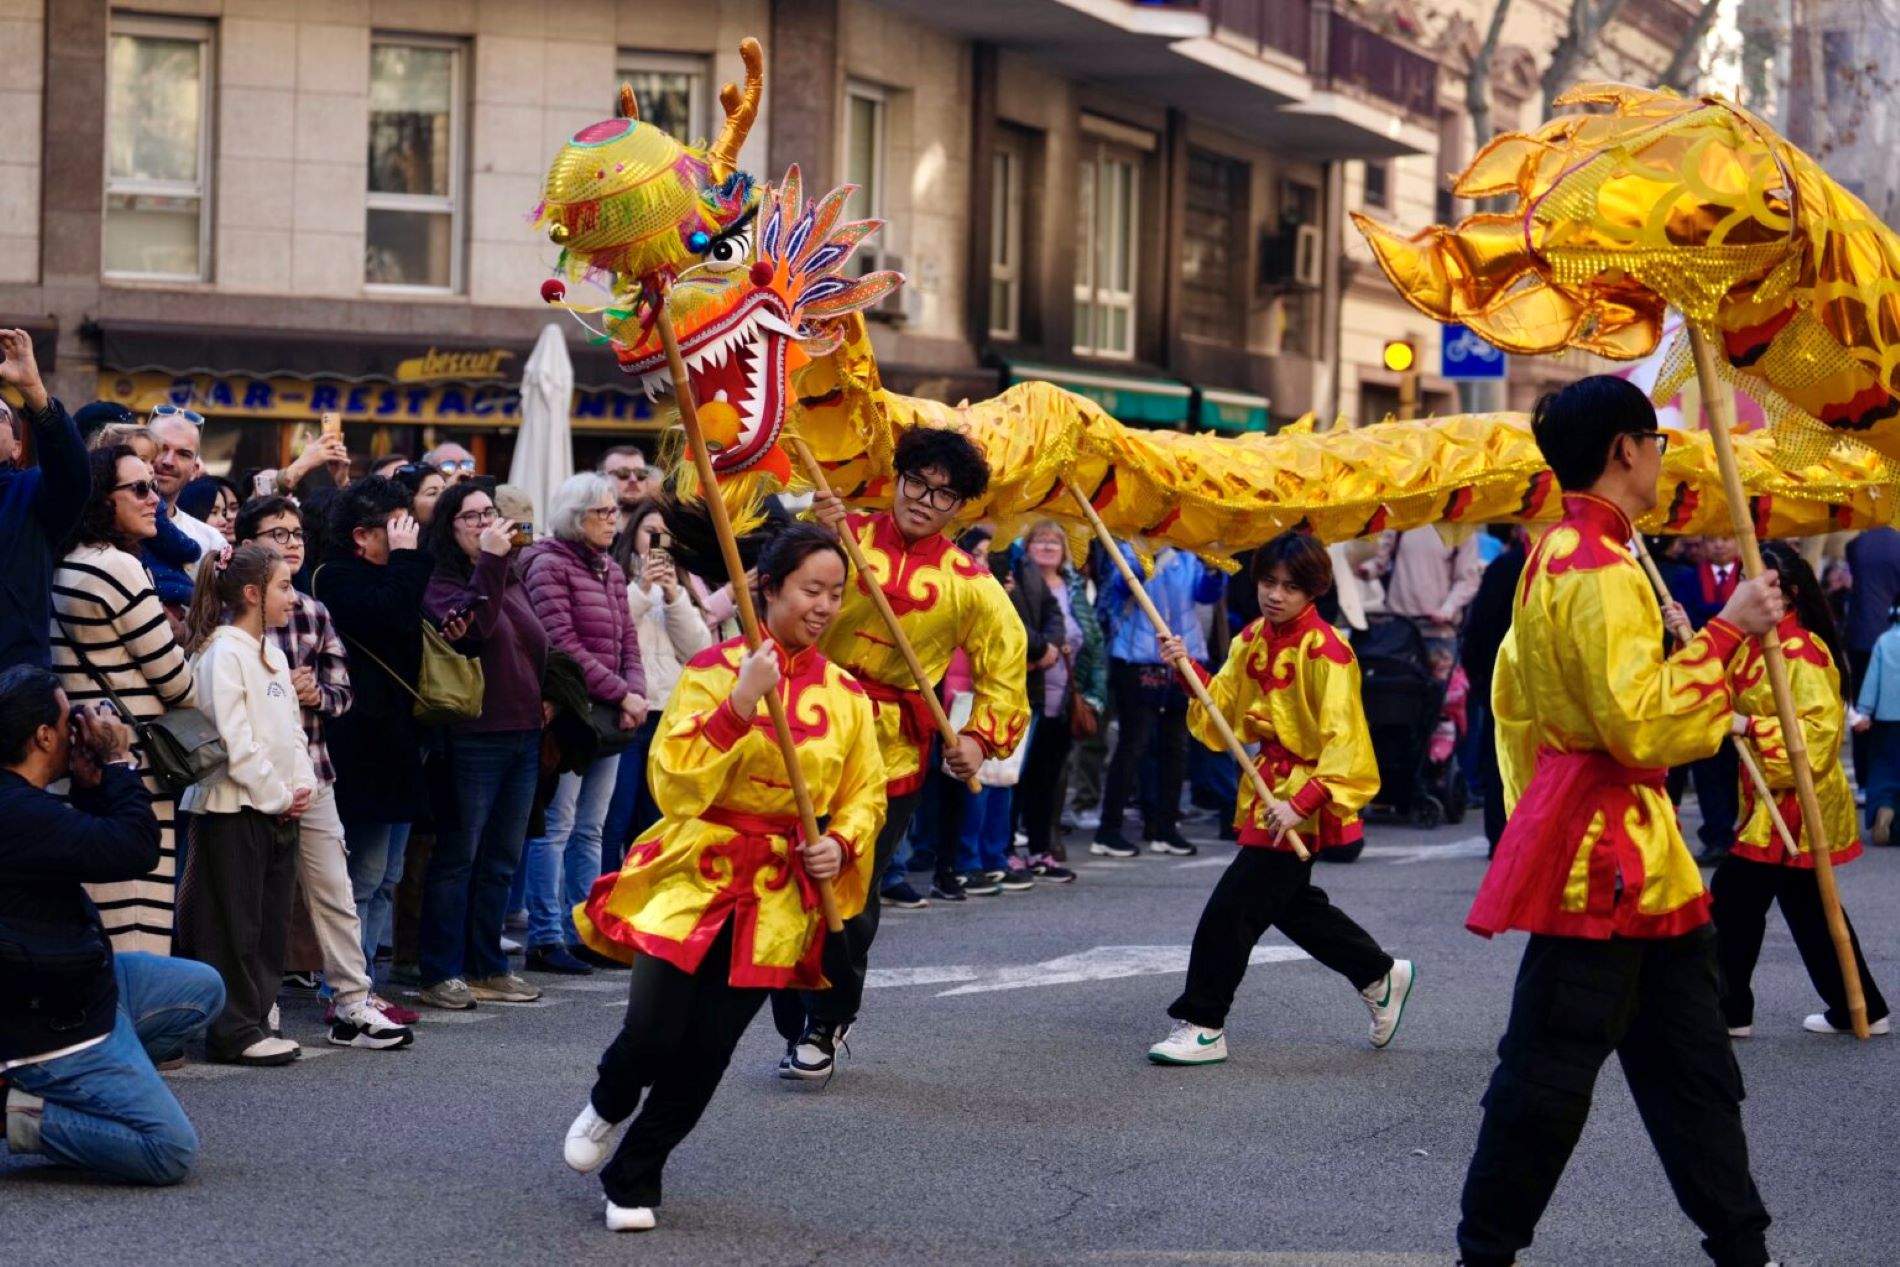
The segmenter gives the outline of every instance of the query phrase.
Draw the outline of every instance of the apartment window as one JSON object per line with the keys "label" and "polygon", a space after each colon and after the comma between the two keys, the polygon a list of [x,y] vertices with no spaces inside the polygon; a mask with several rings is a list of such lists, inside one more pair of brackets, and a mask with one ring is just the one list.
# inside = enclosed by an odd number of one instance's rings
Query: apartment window
{"label": "apartment window", "polygon": [[632,86],[641,118],[685,144],[709,136],[707,116],[709,75],[705,59],[692,56],[625,51],[620,56],[618,81]]}
{"label": "apartment window", "polygon": [[[844,117],[845,180],[858,187],[847,204],[846,214],[849,219],[884,218],[888,101],[886,92],[878,86],[853,80],[847,84]],[[891,249],[886,230],[854,255],[847,269],[859,276],[880,267],[880,253]]]}
{"label": "apartment window", "polygon": [[999,147],[992,153],[989,333],[994,338],[1013,340],[1020,337],[1020,317],[1023,281],[1022,232],[1025,163],[1023,154],[1016,149]]}
{"label": "apartment window", "polygon": [[1188,160],[1186,220],[1183,229],[1183,333],[1235,346],[1245,343],[1243,297],[1246,275],[1240,231],[1244,222],[1249,174],[1247,164],[1191,149]]}
{"label": "apartment window", "polygon": [[1080,354],[1132,359],[1135,351],[1135,305],[1140,161],[1138,156],[1103,143],[1088,147],[1078,166],[1076,194],[1079,228],[1074,297],[1075,351]]}
{"label": "apartment window", "polygon": [[1362,201],[1366,206],[1384,209],[1391,209],[1390,190],[1391,168],[1389,162],[1368,161],[1364,165],[1364,183]]}
{"label": "apartment window", "polygon": [[451,292],[461,286],[460,227],[462,206],[463,50],[458,43],[411,38],[377,38],[372,42],[369,124],[365,280],[369,286]]}
{"label": "apartment window", "polygon": [[109,276],[198,281],[208,277],[209,247],[210,122],[214,57],[211,24],[197,21],[113,15],[109,45],[103,269]]}

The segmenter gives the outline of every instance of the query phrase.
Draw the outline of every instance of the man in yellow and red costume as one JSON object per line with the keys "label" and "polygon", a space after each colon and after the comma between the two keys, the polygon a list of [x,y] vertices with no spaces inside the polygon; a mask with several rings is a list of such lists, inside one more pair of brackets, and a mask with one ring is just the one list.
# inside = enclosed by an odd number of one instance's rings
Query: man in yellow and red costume
{"label": "man in yellow and red costume", "polygon": [[1540,539],[1527,560],[1492,684],[1499,760],[1512,815],[1466,923],[1482,936],[1515,929],[1530,933],[1462,1201],[1459,1247],[1468,1267],[1505,1267],[1527,1245],[1582,1131],[1599,1068],[1615,1052],[1679,1204],[1704,1233],[1704,1250],[1723,1267],[1764,1267],[1768,1217],[1751,1175],[1740,1111],[1742,1084],[1719,1006],[1710,903],[1664,788],[1665,770],[1715,753],[1729,732],[1734,707],[1727,667],[1747,639],[1779,620],[1784,607],[1772,574],[1740,584],[1719,614],[1675,654],[1664,657],[1662,613],[1630,549],[1633,519],[1654,507],[1662,452],[1668,442],[1644,393],[1624,380],[1591,376],[1543,399],[1534,415],[1533,434],[1564,491],[1564,517]]}
{"label": "man in yellow and red costume", "polygon": [[[1011,601],[988,568],[957,547],[944,532],[966,502],[986,492],[990,469],[983,453],[963,434],[942,428],[915,427],[899,438],[892,458],[895,475],[891,510],[870,514],[849,513],[835,496],[818,499],[813,508],[821,522],[856,538],[874,576],[855,576],[821,646],[828,659],[853,675],[871,698],[886,771],[887,817],[875,847],[870,893],[880,893],[885,868],[909,824],[921,794],[935,728],[921,692],[864,586],[880,584],[928,678],[938,684],[959,648],[970,661],[974,698],[970,716],[943,762],[958,779],[972,778],[985,758],[1008,756],[1024,736],[1030,717],[1026,693],[1027,633]],[[778,1067],[782,1078],[828,1078],[834,1070],[835,1047],[858,1015],[869,949],[876,934],[880,904],[873,895],[862,913],[846,922],[843,953],[827,956],[828,990],[774,996],[774,1017],[789,1046]]]}

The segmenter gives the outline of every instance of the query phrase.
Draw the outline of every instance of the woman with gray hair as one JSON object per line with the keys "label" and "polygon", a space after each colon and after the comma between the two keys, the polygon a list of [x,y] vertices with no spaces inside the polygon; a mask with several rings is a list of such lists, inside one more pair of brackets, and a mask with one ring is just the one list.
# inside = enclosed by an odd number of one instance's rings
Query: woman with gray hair
{"label": "woman with gray hair", "polygon": [[[619,514],[616,486],[602,474],[588,473],[571,476],[555,491],[546,515],[550,537],[526,551],[524,576],[529,599],[542,620],[551,648],[572,657],[580,667],[591,699],[616,709],[620,728],[631,733],[643,723],[648,710],[636,623],[631,619],[625,576],[609,553]],[[536,970],[582,975],[590,970],[574,952],[582,948],[571,918],[572,907],[585,900],[600,871],[602,829],[615,786],[619,753],[601,757],[583,772],[562,774],[546,812],[546,837],[527,842],[526,893],[530,916],[526,967]]]}

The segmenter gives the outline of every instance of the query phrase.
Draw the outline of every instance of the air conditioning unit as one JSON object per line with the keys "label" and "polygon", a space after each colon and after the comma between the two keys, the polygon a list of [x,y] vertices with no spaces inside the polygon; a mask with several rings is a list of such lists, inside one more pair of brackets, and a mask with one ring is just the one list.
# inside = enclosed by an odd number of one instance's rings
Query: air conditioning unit
{"label": "air conditioning unit", "polygon": [[1318,289],[1322,283],[1321,237],[1319,225],[1301,223],[1285,225],[1279,232],[1262,236],[1259,263],[1259,283],[1263,291],[1272,293],[1298,289]]}

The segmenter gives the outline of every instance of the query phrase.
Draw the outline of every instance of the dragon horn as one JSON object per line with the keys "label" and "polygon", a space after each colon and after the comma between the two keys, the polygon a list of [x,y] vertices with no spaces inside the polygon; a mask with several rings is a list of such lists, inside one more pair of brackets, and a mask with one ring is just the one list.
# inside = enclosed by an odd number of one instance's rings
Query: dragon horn
{"label": "dragon horn", "polygon": [[624,82],[620,86],[619,90],[617,114],[621,117],[637,121],[639,117],[637,102],[634,91],[630,83]]}
{"label": "dragon horn", "polygon": [[756,117],[762,94],[763,58],[761,44],[754,38],[748,37],[741,42],[739,51],[747,72],[744,90],[729,82],[720,89],[720,101],[726,115],[726,121],[718,137],[708,151],[713,178],[723,182],[736,169],[740,150]]}

